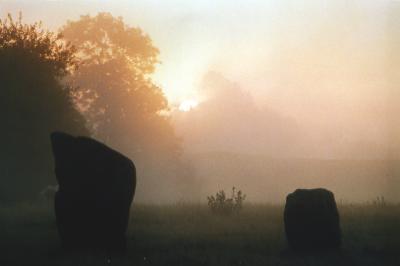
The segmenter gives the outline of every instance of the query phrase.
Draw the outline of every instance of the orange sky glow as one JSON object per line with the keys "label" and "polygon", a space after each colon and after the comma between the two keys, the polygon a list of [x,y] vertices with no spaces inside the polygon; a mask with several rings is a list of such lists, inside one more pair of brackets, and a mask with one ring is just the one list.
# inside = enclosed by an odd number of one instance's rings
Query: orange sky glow
{"label": "orange sky glow", "polygon": [[[344,143],[373,143],[374,150],[391,146],[390,150],[382,149],[382,154],[393,153],[398,157],[400,128],[398,121],[400,101],[399,77],[400,63],[400,53],[397,48],[400,44],[400,1],[381,1],[289,1],[183,1],[179,0],[163,1],[108,1],[104,0],[74,1],[61,0],[15,1],[3,0],[0,4],[0,13],[3,17],[8,12],[15,14],[20,10],[27,22],[42,20],[45,26],[55,30],[69,19],[78,19],[81,14],[95,14],[102,11],[110,12],[115,16],[122,16],[127,24],[140,27],[149,34],[160,51],[160,64],[152,77],[163,89],[172,109],[185,110],[196,109],[213,97],[219,88],[204,89],[204,77],[210,72],[216,72],[239,87],[252,98],[251,104],[260,109],[270,109],[284,117],[288,117],[308,130],[307,135],[314,140],[320,138],[323,143],[329,143],[329,139]],[[229,99],[221,102],[221,112],[226,108]],[[188,100],[197,103],[189,105]]]}

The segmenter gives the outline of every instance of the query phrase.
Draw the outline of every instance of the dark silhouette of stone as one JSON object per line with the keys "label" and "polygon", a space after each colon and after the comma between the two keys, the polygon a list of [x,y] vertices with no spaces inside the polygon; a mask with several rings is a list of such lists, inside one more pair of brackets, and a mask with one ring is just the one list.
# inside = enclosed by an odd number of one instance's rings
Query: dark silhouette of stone
{"label": "dark silhouette of stone", "polygon": [[122,252],[126,250],[126,233],[129,217],[130,206],[133,199],[136,183],[136,170],[132,161],[120,153],[93,139],[85,137],[76,137],[60,132],[55,132],[50,135],[55,163],[55,171],[59,187],[55,197],[55,211],[58,230],[63,246],[68,249],[89,249]]}
{"label": "dark silhouette of stone", "polygon": [[333,193],[325,189],[320,188],[316,189],[298,189],[287,196],[284,214],[284,219],[286,235],[289,246],[294,250],[306,250],[329,249],[339,248],[341,244],[341,234],[339,216]]}

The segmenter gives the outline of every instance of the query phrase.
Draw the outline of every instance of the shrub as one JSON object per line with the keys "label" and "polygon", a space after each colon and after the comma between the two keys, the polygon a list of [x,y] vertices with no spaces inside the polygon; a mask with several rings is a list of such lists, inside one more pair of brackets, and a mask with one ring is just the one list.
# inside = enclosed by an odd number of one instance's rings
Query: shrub
{"label": "shrub", "polygon": [[241,190],[236,191],[236,187],[232,187],[232,194],[230,198],[227,197],[225,192],[226,191],[222,190],[218,192],[214,195],[207,197],[208,201],[208,205],[213,213],[224,215],[229,215],[242,209],[244,200],[245,200],[246,196],[247,195],[243,194]]}
{"label": "shrub", "polygon": [[373,205],[377,207],[382,207],[386,206],[386,202],[384,197],[383,196],[379,196],[374,200],[372,201],[372,205]]}

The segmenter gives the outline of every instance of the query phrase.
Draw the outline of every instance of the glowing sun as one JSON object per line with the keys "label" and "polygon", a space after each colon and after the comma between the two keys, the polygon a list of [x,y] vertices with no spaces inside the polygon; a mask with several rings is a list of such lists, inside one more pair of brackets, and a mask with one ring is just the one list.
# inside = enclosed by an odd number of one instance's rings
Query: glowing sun
{"label": "glowing sun", "polygon": [[194,108],[198,105],[198,102],[194,100],[184,100],[184,102],[183,100],[179,106],[179,110],[185,112],[189,111]]}

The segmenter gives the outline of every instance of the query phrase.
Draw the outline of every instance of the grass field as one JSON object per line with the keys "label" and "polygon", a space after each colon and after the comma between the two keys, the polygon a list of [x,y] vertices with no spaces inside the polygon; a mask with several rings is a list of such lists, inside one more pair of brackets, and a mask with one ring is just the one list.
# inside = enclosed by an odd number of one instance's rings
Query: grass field
{"label": "grass field", "polygon": [[100,265],[219,265],[380,265],[400,265],[400,206],[396,205],[379,206],[369,205],[339,205],[343,237],[343,246],[340,251],[312,254],[298,254],[290,252],[286,245],[283,227],[283,206],[263,205],[246,205],[240,214],[227,217],[214,216],[205,205],[171,205],[167,206],[133,205],[128,232],[128,253],[123,257],[109,257],[98,254],[74,254],[63,252],[60,247],[51,204],[27,204],[15,206],[0,206],[0,266],[27,265]]}

